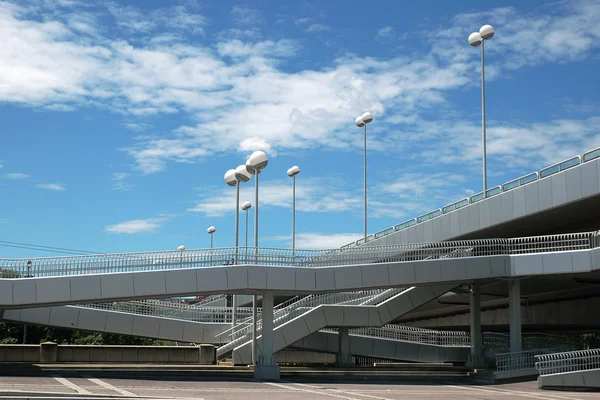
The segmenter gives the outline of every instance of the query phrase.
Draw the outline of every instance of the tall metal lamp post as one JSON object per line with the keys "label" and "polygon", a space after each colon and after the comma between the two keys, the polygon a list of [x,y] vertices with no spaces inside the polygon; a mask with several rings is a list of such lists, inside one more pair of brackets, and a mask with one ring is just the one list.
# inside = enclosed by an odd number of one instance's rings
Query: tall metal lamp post
{"label": "tall metal lamp post", "polygon": [[[234,238],[235,253],[234,264],[238,264],[239,247],[238,249],[239,239],[239,203],[240,183],[249,181],[251,175],[246,169],[245,165],[240,165],[235,169],[231,169],[226,172],[224,178],[227,185],[236,187],[235,226],[235,240]],[[237,298],[234,294],[232,297],[232,328],[234,328],[236,324]]]}
{"label": "tall metal lamp post", "polygon": [[287,170],[287,175],[293,179],[292,214],[292,260],[295,261],[295,217],[296,185],[296,177],[300,172],[300,168],[297,166],[293,166]]}
{"label": "tall metal lamp post", "polygon": [[210,249],[213,249],[213,235],[215,231],[216,233],[216,228],[214,226],[210,226],[207,230],[207,232],[210,236]]}
{"label": "tall metal lamp post", "polygon": [[[268,156],[262,151],[256,151],[251,154],[246,163],[246,167],[248,172],[255,176],[255,203],[254,232],[255,262],[256,264],[258,261],[258,225],[259,221],[258,206],[259,180],[259,175],[266,167],[268,163]],[[257,357],[257,308],[257,296],[253,295],[253,315],[252,338],[252,361],[253,365],[256,365]]]}
{"label": "tall metal lamp post", "polygon": [[367,124],[373,121],[373,115],[369,112],[365,112],[360,116],[355,119],[355,124],[359,127],[364,127],[364,235],[365,241],[367,236]]}
{"label": "tall metal lamp post", "polygon": [[210,250],[211,248],[210,257],[210,264],[212,267],[213,253],[212,255],[213,243],[213,235],[216,231],[216,229],[214,226],[210,226],[207,230],[208,235],[209,233],[210,239]]}
{"label": "tall metal lamp post", "polygon": [[248,243],[248,211],[252,206],[251,202],[247,201],[248,202],[243,203],[241,207],[242,210],[245,211],[246,222],[245,223],[245,243],[246,251],[247,253]]}
{"label": "tall metal lamp post", "polygon": [[481,46],[481,73],[482,107],[482,137],[483,157],[482,155],[483,163],[483,187],[484,197],[486,197],[487,183],[486,137],[486,124],[485,101],[485,80],[484,57],[484,41],[491,39],[494,35],[494,28],[490,25],[485,25],[480,28],[479,32],[474,32],[469,35],[468,40],[469,44],[474,47]]}

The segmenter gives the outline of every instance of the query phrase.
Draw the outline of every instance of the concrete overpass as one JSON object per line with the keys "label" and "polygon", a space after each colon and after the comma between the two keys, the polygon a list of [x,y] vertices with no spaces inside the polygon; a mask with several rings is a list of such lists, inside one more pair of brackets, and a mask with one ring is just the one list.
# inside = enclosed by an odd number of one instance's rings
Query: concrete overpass
{"label": "concrete overpass", "polygon": [[479,193],[395,225],[346,245],[341,248],[346,249],[358,246],[380,246],[398,244],[431,242],[451,240],[494,238],[500,237],[505,238],[578,232],[596,230],[600,229],[600,149],[595,149],[490,189],[485,194]]}

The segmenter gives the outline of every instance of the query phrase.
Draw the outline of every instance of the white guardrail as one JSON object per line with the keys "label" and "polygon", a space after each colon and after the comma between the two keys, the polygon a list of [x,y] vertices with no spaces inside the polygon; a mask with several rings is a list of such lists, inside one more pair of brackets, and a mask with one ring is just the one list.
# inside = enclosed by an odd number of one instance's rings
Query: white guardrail
{"label": "white guardrail", "polygon": [[359,247],[346,250],[299,250],[249,247],[155,252],[110,254],[22,259],[0,259],[0,278],[23,278],[142,271],[208,267],[223,265],[255,265],[276,266],[315,267],[357,265],[386,262],[397,262],[444,258],[448,256],[465,258],[470,257],[548,252],[589,249],[598,246],[599,238],[598,232],[529,237],[508,239],[488,239],[367,247]]}
{"label": "white guardrail", "polygon": [[536,355],[535,367],[541,376],[562,373],[600,369],[600,349],[592,349],[588,350],[584,350],[556,353],[552,354]]}
{"label": "white guardrail", "polygon": [[484,192],[477,193],[468,198],[462,199],[447,205],[441,208],[430,211],[417,217],[384,229],[375,233],[347,244],[341,247],[342,250],[363,245],[372,241],[388,235],[408,228],[412,226],[454,211],[466,206],[494,196],[517,188],[547,177],[600,157],[600,148],[596,148],[581,155],[575,156],[563,161],[544,168],[540,170],[512,180],[501,185],[488,189]]}
{"label": "white guardrail", "polygon": [[496,354],[496,362],[497,372],[501,373],[521,371],[527,370],[532,371],[535,369],[536,360],[536,356],[560,352],[565,349],[560,348],[552,348],[548,349],[535,349],[518,352]]}

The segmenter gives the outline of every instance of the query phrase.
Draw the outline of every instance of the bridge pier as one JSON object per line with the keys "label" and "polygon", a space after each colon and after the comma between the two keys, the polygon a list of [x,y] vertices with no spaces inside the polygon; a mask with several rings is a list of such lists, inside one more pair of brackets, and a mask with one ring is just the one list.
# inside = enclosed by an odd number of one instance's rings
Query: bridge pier
{"label": "bridge pier", "polygon": [[339,327],[338,330],[338,344],[337,365],[352,365],[352,356],[351,352],[350,343],[349,328],[345,327]]}
{"label": "bridge pier", "polygon": [[275,362],[274,351],[274,321],[273,317],[274,301],[274,296],[273,292],[264,292],[262,300],[262,329],[261,344],[262,354],[259,358],[258,362],[254,369],[254,378],[261,380],[280,380],[280,367]]}
{"label": "bridge pier", "polygon": [[521,301],[520,278],[509,279],[508,285],[509,287],[509,320],[510,342],[510,352],[518,352],[522,351],[522,338],[521,315]]}
{"label": "bridge pier", "polygon": [[481,316],[481,305],[480,282],[474,281],[470,288],[470,311],[469,315],[470,319],[470,331],[471,345],[470,358],[468,366],[473,369],[486,367],[482,354]]}

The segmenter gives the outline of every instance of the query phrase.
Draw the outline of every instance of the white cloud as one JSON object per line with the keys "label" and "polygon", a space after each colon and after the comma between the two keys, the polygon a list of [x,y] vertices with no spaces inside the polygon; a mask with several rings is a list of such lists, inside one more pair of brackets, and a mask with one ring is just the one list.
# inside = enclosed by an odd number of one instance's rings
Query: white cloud
{"label": "white cloud", "polygon": [[[356,208],[362,204],[360,196],[351,194],[333,179],[325,177],[302,180],[302,184],[296,186],[296,210],[302,212],[346,212]],[[222,188],[214,190],[207,190],[210,194],[202,195],[201,201],[187,211],[202,213],[208,216],[219,216],[224,215],[235,209],[235,190],[231,188]],[[260,188],[260,199],[261,205],[277,207],[290,208],[292,201],[292,187],[290,181],[274,180],[270,181],[262,181]],[[251,184],[244,184],[240,190],[240,199],[253,199],[254,190]]]}
{"label": "white cloud", "polygon": [[[335,249],[350,242],[355,241],[363,235],[359,233],[337,233],[333,234],[319,233],[296,233],[296,248],[308,250],[313,249]],[[271,238],[275,240],[282,240],[291,244],[291,236],[278,236]]]}
{"label": "white cloud", "polygon": [[[0,3],[0,21],[6,40],[0,56],[0,101],[58,110],[86,106],[101,106],[132,117],[168,113],[183,113],[195,122],[154,137],[141,137],[124,150],[145,174],[163,171],[170,162],[196,162],[215,153],[266,149],[271,153],[318,147],[325,149],[356,150],[361,148],[360,137],[349,129],[357,113],[369,108],[375,115],[373,151],[393,151],[414,146],[423,157],[449,163],[474,162],[478,156],[476,125],[455,120],[428,122],[421,114],[445,106],[450,91],[477,84],[472,72],[478,69],[478,53],[464,46],[469,30],[478,27],[484,20],[496,25],[498,32],[486,50],[504,53],[489,68],[489,79],[496,79],[506,70],[542,62],[565,62],[592,56],[599,45],[598,8],[593,1],[584,0],[558,6],[563,13],[531,14],[523,15],[511,8],[502,8],[483,13],[457,15],[446,29],[435,30],[428,38],[432,44],[410,58],[402,57],[375,59],[349,54],[318,70],[285,72],[278,66],[297,55],[298,43],[288,39],[255,41],[243,32],[256,32],[253,27],[239,29],[234,36],[222,36],[214,47],[186,43],[182,32],[152,39],[113,39],[101,35],[108,30],[98,18],[76,19],[68,12],[50,13],[40,20],[26,8],[10,3]],[[165,8],[143,15],[140,9],[109,3],[107,8],[122,27],[151,37],[157,28],[176,23],[188,33],[197,25],[201,28],[206,24],[205,18],[180,7]],[[539,134],[539,126],[532,124],[520,128],[490,121],[490,153],[517,161],[509,134]],[[576,147],[575,141],[567,143],[556,134],[544,140],[546,154],[561,154]],[[234,6],[231,13],[238,23],[247,25],[264,20],[255,10]],[[590,121],[555,121],[544,127],[573,127]],[[442,149],[434,147],[428,140],[442,138],[435,131],[444,132],[443,141],[451,145]],[[529,149],[532,141],[526,138],[515,143],[521,151]],[[412,132],[400,143],[394,136],[398,130]],[[307,26],[315,21],[299,18],[298,25]],[[595,143],[597,137],[592,134],[585,142]],[[577,38],[571,43],[565,43],[564,37]],[[206,112],[211,114],[211,120],[202,119]]]}
{"label": "white cloud", "polygon": [[150,124],[138,122],[133,122],[131,123],[126,123],[125,125],[127,129],[137,132],[141,132],[146,130],[150,128],[151,126]]}
{"label": "white cloud", "polygon": [[30,175],[23,173],[9,173],[4,175],[4,178],[13,180],[17,180],[26,179],[30,177]]}
{"label": "white cloud", "polygon": [[55,191],[65,191],[66,189],[65,185],[56,183],[49,183],[47,184],[37,184],[36,187],[41,189]]}
{"label": "white cloud", "polygon": [[118,172],[120,173],[113,173],[112,177],[113,183],[112,188],[113,190],[124,191],[128,191],[131,189],[131,185],[124,181],[131,175],[128,173]]}
{"label": "white cloud", "polygon": [[150,218],[146,219],[139,219],[126,221],[111,225],[106,226],[104,230],[109,233],[124,234],[132,234],[152,232],[159,228],[164,221],[166,221],[166,218]]}
{"label": "white cloud", "polygon": [[258,25],[264,23],[264,18],[259,10],[253,9],[246,7],[235,5],[231,11],[231,16],[234,22],[239,25]]}
{"label": "white cloud", "polygon": [[378,30],[377,35],[377,37],[391,37],[395,36],[396,33],[394,28],[391,26],[387,26]]}
{"label": "white cloud", "polygon": [[323,24],[319,24],[312,24],[308,27],[306,31],[309,32],[320,32],[329,31],[331,28]]}

